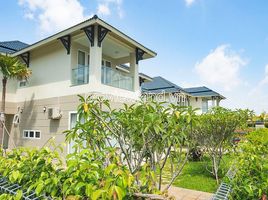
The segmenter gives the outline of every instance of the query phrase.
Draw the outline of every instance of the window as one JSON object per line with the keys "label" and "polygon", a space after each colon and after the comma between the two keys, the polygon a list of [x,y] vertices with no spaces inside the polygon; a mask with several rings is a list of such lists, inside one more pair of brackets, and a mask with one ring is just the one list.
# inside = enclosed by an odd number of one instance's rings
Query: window
{"label": "window", "polygon": [[79,50],[78,53],[78,65],[82,65],[85,66],[85,57],[86,55],[84,54],[86,53]]}
{"label": "window", "polygon": [[102,66],[111,67],[111,62],[106,60],[102,60]]}
{"label": "window", "polygon": [[30,138],[34,138],[34,131],[30,131],[29,134],[30,132],[29,136]]}
{"label": "window", "polygon": [[27,85],[27,81],[26,80],[22,80],[20,81],[19,82],[19,87],[25,87]]}
{"label": "window", "polygon": [[202,101],[202,113],[207,113],[208,111],[208,100],[204,99]]}
{"label": "window", "polygon": [[34,139],[40,139],[41,137],[41,131],[37,130],[24,130],[23,133],[23,138]]}
{"label": "window", "polygon": [[35,137],[38,138],[40,138],[40,131],[36,131],[35,133]]}

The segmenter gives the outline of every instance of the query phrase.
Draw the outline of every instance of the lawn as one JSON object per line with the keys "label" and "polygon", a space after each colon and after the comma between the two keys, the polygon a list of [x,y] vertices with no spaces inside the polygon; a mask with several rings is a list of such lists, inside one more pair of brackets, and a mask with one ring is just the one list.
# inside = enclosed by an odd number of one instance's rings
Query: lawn
{"label": "lawn", "polygon": [[[217,190],[218,186],[215,179],[213,177],[206,169],[207,162],[209,162],[209,158],[205,157],[200,161],[189,161],[185,166],[183,170],[181,175],[177,178],[173,184],[174,186],[201,191],[213,193]],[[231,164],[232,159],[230,155],[225,155],[223,159],[223,161],[221,165],[222,171],[220,174],[221,178],[223,177],[228,170]],[[168,170],[168,165],[163,176],[164,178],[164,183],[166,179],[166,178],[170,177],[170,174]]]}

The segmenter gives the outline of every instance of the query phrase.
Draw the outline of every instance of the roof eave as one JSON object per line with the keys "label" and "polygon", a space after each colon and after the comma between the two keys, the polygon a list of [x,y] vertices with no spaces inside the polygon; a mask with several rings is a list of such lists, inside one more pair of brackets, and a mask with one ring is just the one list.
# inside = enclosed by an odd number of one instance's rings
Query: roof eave
{"label": "roof eave", "polygon": [[218,97],[222,98],[220,99],[223,100],[227,98],[223,96],[221,95],[216,95],[218,96],[212,95],[206,95],[208,96],[200,95],[194,95],[190,93],[189,93],[191,97],[195,97],[206,98]]}
{"label": "roof eave", "polygon": [[157,56],[156,52],[152,51],[128,36],[109,24],[99,18],[95,16],[91,18],[78,24],[64,30],[46,38],[35,43],[12,54],[12,56],[17,56],[24,53],[28,52],[36,48],[53,41],[63,36],[71,34],[76,31],[80,30],[85,27],[89,26],[96,23],[108,29],[120,37],[124,39],[130,43],[144,51],[147,55],[144,57],[148,58]]}
{"label": "roof eave", "polygon": [[12,54],[12,56],[17,56],[23,53],[25,53],[43,45],[53,41],[54,40],[56,40],[61,37],[72,33],[83,28],[87,26],[89,26],[97,22],[95,18],[91,18],[87,20],[73,26],[57,33],[53,35],[39,41],[35,43]]}

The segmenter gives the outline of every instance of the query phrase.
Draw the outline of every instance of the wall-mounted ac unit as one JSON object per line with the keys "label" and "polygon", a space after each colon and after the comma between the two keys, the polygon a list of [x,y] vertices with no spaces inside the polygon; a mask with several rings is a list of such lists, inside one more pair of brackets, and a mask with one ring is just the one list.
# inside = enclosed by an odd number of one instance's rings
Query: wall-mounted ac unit
{"label": "wall-mounted ac unit", "polygon": [[62,116],[61,111],[59,107],[51,107],[53,108],[48,108],[48,119],[60,119]]}

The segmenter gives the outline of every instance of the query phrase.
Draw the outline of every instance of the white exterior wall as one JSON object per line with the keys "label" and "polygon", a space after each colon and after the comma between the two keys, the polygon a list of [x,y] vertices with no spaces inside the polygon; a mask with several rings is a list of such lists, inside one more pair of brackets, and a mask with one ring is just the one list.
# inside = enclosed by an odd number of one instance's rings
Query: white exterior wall
{"label": "white exterior wall", "polygon": [[[15,102],[16,100],[16,95],[17,87],[18,83],[17,80],[13,80],[11,79],[7,81],[6,96],[6,102]],[[2,77],[3,77],[1,73],[0,76],[0,94],[2,98]]]}
{"label": "white exterior wall", "polygon": [[[72,47],[71,54],[67,56],[66,50],[58,40],[52,44],[48,46],[40,48],[31,52],[30,68],[32,71],[32,75],[29,79],[29,82],[26,87],[18,88],[15,95],[17,97],[12,101],[20,102],[40,99],[49,98],[79,94],[92,93],[98,93],[116,96],[133,99],[139,99],[140,91],[135,92],[122,89],[102,84],[96,83],[93,81],[89,81],[89,84],[80,85],[74,86],[71,85],[71,69],[77,67],[77,54],[78,48],[89,53],[89,49],[87,49],[82,46],[76,46]],[[92,71],[89,67],[89,73],[92,73]]]}
{"label": "white exterior wall", "polygon": [[197,114],[202,114],[202,98],[201,97],[197,97],[197,99],[196,101],[196,97],[190,97],[189,99],[190,103],[190,107],[191,106],[194,108],[199,108],[199,110],[197,110]]}

